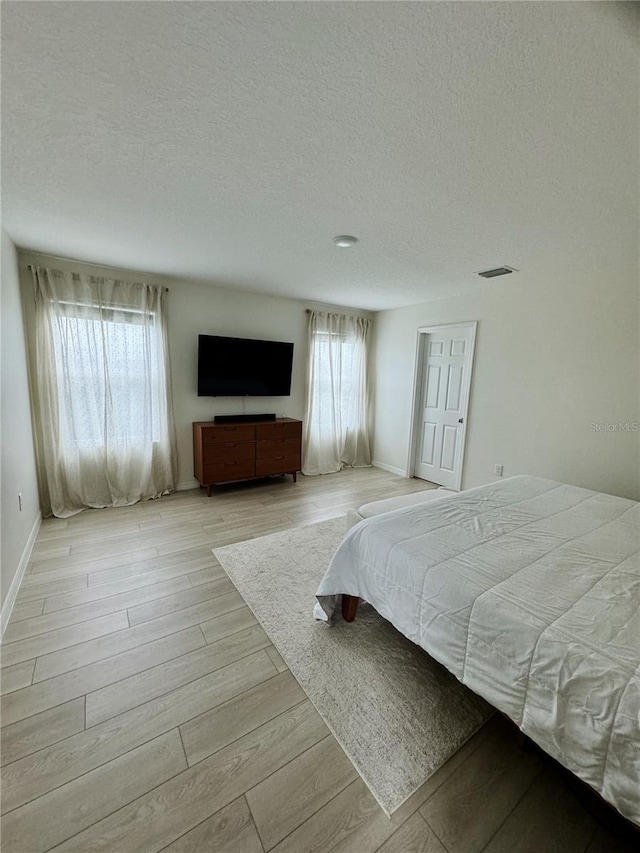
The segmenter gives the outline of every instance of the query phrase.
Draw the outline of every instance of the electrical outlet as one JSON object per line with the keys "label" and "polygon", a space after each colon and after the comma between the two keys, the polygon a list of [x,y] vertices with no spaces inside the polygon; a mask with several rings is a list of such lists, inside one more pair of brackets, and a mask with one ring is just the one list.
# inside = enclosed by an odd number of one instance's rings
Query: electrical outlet
{"label": "electrical outlet", "polygon": [[503,465],[498,463],[497,462],[494,466],[494,475],[502,477],[503,473]]}
{"label": "electrical outlet", "polygon": [[18,493],[18,501],[19,511],[21,512],[23,508],[23,497],[22,492]]}

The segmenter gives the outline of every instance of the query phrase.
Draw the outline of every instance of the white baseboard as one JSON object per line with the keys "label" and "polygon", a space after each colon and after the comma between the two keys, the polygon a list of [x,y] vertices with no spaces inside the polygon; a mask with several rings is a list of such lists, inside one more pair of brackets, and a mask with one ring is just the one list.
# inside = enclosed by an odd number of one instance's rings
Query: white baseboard
{"label": "white baseboard", "polygon": [[408,475],[405,469],[398,468],[376,460],[372,460],[372,465],[383,470],[397,475],[406,478]]}
{"label": "white baseboard", "polygon": [[16,571],[8,591],[0,613],[0,642],[10,618],[18,593],[24,575],[42,522],[42,518],[40,514],[36,518],[26,543]]}
{"label": "white baseboard", "polygon": [[192,479],[190,480],[179,483],[175,486],[176,491],[190,490],[194,489],[199,488],[200,485],[196,479]]}

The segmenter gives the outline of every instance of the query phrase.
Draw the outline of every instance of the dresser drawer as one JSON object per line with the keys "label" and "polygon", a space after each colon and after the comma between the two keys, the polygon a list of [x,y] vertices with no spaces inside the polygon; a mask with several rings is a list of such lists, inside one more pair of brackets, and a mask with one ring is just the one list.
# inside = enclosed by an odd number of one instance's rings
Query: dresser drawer
{"label": "dresser drawer", "polygon": [[257,445],[256,459],[267,459],[275,457],[290,456],[299,454],[300,450],[300,442],[299,438],[281,438],[258,440]]}
{"label": "dresser drawer", "polygon": [[222,443],[206,445],[203,448],[203,461],[205,465],[244,460],[253,460],[255,456],[255,448],[256,446],[254,442],[235,442],[231,441]]}
{"label": "dresser drawer", "polygon": [[217,483],[231,480],[235,480],[249,478],[256,476],[256,468],[254,458],[248,460],[246,459],[234,460],[205,464],[204,469],[204,483]]}
{"label": "dresser drawer", "polygon": [[255,441],[255,427],[252,423],[247,425],[213,425],[202,428],[202,441],[203,445],[226,443],[227,442],[250,442]]}
{"label": "dresser drawer", "polygon": [[207,487],[207,496],[211,495],[214,486],[232,482],[279,474],[291,474],[295,483],[297,474],[301,469],[302,422],[287,418],[274,421],[261,422],[240,420],[226,420],[221,423],[213,421],[193,422],[194,478],[202,485]]}
{"label": "dresser drawer", "polygon": [[256,476],[265,476],[270,474],[274,474],[292,472],[300,470],[300,463],[301,461],[299,452],[291,455],[256,460]]}
{"label": "dresser drawer", "polygon": [[293,421],[282,423],[274,422],[262,423],[256,425],[256,439],[261,440],[284,438],[292,438],[301,436],[301,431],[302,423]]}

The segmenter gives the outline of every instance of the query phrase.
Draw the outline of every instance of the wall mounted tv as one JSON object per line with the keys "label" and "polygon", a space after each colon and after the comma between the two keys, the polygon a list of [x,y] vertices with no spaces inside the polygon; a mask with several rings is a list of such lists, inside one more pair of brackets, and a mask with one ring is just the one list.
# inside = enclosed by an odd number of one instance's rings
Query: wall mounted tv
{"label": "wall mounted tv", "polygon": [[206,335],[200,334],[198,346],[198,396],[290,396],[293,353],[293,343]]}

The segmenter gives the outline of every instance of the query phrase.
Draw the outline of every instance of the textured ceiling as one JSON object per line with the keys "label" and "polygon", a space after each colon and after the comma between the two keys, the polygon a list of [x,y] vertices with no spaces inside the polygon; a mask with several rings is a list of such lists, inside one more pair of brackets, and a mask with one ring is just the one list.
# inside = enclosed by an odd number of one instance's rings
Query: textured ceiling
{"label": "textured ceiling", "polygon": [[[19,246],[63,256],[271,293],[375,309],[405,305],[483,286],[473,271],[507,263],[521,270],[519,281],[533,284],[550,272],[603,267],[621,248],[637,210],[638,112],[637,8],[605,3],[354,3],[346,2],[254,3],[2,2],[3,227]],[[335,248],[331,238],[341,233],[355,234],[361,242],[349,250]]]}

